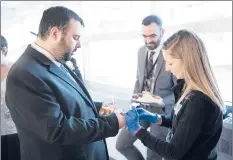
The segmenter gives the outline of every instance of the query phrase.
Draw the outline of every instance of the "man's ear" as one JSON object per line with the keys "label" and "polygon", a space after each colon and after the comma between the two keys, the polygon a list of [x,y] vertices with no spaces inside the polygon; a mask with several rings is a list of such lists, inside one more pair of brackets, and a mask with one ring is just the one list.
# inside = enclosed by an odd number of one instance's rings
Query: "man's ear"
{"label": "man's ear", "polygon": [[50,30],[50,34],[54,41],[59,41],[62,35],[61,31],[56,27],[52,27]]}

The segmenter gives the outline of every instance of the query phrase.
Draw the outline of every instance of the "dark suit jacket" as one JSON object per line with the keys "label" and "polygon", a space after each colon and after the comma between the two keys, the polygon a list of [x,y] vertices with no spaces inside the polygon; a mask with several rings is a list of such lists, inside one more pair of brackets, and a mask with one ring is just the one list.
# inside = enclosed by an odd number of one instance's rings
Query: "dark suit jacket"
{"label": "dark suit jacket", "polygon": [[108,160],[108,155],[106,145],[104,138],[109,137],[116,136],[119,129],[118,119],[114,113],[107,116],[99,117],[97,109],[88,92],[80,79],[71,72],[77,83],[77,84],[52,62],[42,54],[35,50],[29,45],[22,55],[12,67],[8,75],[6,86],[6,103],[9,108],[13,120],[16,125],[20,142],[21,156],[21,160]]}

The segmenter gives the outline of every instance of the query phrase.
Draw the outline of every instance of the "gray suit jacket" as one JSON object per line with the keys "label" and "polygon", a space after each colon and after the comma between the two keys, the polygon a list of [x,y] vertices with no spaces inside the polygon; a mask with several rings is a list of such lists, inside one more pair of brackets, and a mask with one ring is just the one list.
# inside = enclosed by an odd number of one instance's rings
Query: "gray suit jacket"
{"label": "gray suit jacket", "polygon": [[[165,105],[165,114],[167,115],[171,115],[171,110],[175,102],[173,91],[171,89],[176,83],[176,78],[169,72],[165,71],[165,64],[163,56],[161,50],[160,53],[158,57],[157,65],[153,72],[154,77],[154,81],[152,82],[153,94],[156,95],[157,95],[164,99],[163,100]],[[141,93],[143,88],[143,83],[146,71],[146,59],[147,61],[146,47],[144,46],[139,49],[138,53],[137,72],[136,80],[134,89],[134,93]]]}

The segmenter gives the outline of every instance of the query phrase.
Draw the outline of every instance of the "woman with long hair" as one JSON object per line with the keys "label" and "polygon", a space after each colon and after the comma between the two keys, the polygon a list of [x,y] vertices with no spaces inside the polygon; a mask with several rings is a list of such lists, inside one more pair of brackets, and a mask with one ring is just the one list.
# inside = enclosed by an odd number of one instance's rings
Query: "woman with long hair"
{"label": "woman with long hair", "polygon": [[[217,144],[222,132],[223,114],[225,110],[224,104],[222,99],[214,76],[210,65],[206,49],[201,39],[193,32],[186,30],[180,30],[167,39],[163,47],[163,54],[166,65],[166,70],[172,72],[178,79],[177,84],[173,89],[176,101],[171,117],[165,117],[165,116],[152,113],[141,108],[136,108],[134,107],[125,114],[127,127],[129,131],[133,133],[137,138],[141,140],[143,144],[166,159],[191,160],[201,160],[216,159],[217,155],[210,158],[210,154]],[[139,125],[139,120],[149,121],[153,123],[157,123],[159,125],[169,127],[169,132],[165,142],[153,136]]]}

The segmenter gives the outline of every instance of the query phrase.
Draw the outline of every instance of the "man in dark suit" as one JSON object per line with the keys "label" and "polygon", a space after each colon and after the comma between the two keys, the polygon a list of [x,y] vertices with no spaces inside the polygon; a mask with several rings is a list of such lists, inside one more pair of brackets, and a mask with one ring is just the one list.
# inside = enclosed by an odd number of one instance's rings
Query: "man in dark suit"
{"label": "man in dark suit", "polygon": [[81,79],[72,72],[69,68],[64,65],[67,60],[70,60],[72,52],[79,41],[81,28],[84,26],[83,20],[74,12],[64,7],[51,7],[43,12],[42,18],[40,22],[38,36],[35,43],[29,44],[25,51],[12,67],[8,75],[6,87],[6,102],[16,126],[20,142],[21,160],[61,160],[65,159],[70,160],[108,160],[108,155],[105,138],[117,135],[119,129],[125,126],[125,119],[123,113],[114,113],[103,116],[99,116],[98,112],[103,104],[93,102]]}
{"label": "man in dark suit", "polygon": [[[134,91],[135,94],[140,93],[146,91],[151,93],[162,98],[164,106],[163,105],[151,106],[153,105],[140,106],[150,111],[155,113],[164,114],[167,116],[171,116],[171,111],[175,101],[173,93],[171,89],[176,83],[176,78],[170,73],[165,71],[165,65],[163,56],[161,51],[162,43],[162,39],[164,32],[162,24],[162,20],[156,15],[151,15],[144,18],[142,22],[142,35],[145,41],[145,45],[141,47],[138,52],[137,73]],[[125,156],[129,160],[144,160],[144,158],[139,150],[133,145],[137,138],[131,135],[127,129],[122,129],[118,137],[116,145],[117,150]],[[166,136],[168,132],[167,128],[159,126],[153,123],[149,123],[144,121],[140,121],[141,125],[145,128],[150,128],[150,133],[160,139],[165,140]],[[147,148],[147,160],[161,160],[162,158],[156,153]]]}

